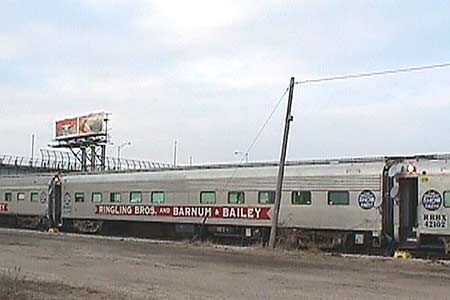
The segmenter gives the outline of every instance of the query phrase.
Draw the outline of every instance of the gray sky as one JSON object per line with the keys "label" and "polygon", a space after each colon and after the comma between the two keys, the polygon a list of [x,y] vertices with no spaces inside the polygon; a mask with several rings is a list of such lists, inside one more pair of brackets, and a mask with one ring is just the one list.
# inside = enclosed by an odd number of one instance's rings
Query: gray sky
{"label": "gray sky", "polygon": [[[130,140],[133,145],[121,151],[125,157],[171,162],[174,139],[179,141],[179,163],[187,163],[191,154],[196,163],[238,161],[233,151],[246,149],[293,76],[298,80],[340,74],[446,62],[450,61],[450,1],[147,1],[76,0],[6,1],[0,3],[0,135],[2,141],[0,153],[30,155],[31,132],[37,134],[37,148],[45,147],[53,138],[56,119],[102,110],[112,113],[112,139],[117,144]],[[437,70],[367,79],[295,86],[293,114],[288,159],[323,157],[362,156],[450,151],[450,69]],[[284,102],[250,153],[250,160],[278,160],[285,106]],[[111,146],[109,153],[115,156],[117,146]]]}

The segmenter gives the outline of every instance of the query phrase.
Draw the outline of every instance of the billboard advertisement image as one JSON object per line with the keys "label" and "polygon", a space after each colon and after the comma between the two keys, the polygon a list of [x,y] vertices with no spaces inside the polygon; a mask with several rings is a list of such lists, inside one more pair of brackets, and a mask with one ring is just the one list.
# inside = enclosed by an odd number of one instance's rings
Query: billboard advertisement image
{"label": "billboard advertisement image", "polygon": [[105,115],[104,111],[99,113],[94,113],[79,117],[72,118],[68,118],[63,120],[56,121],[56,131],[55,135],[56,139],[64,139],[78,137],[94,135],[100,135],[105,133]]}
{"label": "billboard advertisement image", "polygon": [[73,137],[78,135],[78,118],[70,118],[72,119],[67,119],[59,121],[56,122],[56,138],[64,138]]}
{"label": "billboard advertisement image", "polygon": [[79,117],[79,129],[78,133],[80,136],[91,135],[95,135],[104,133],[104,120],[105,118],[104,113],[96,113],[94,114],[90,114],[85,116]]}

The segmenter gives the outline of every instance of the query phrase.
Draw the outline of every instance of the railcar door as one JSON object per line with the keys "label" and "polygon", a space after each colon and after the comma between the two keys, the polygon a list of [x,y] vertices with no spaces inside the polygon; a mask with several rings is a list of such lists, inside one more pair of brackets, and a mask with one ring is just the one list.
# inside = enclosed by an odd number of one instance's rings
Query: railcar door
{"label": "railcar door", "polygon": [[418,177],[399,177],[399,192],[398,196],[399,212],[399,230],[398,235],[400,244],[405,244],[409,242],[417,242],[416,230],[418,226],[417,214],[418,198]]}
{"label": "railcar door", "polygon": [[52,180],[50,186],[49,195],[48,212],[50,223],[50,227],[57,227],[62,226],[62,185],[60,180],[58,176],[55,176]]}

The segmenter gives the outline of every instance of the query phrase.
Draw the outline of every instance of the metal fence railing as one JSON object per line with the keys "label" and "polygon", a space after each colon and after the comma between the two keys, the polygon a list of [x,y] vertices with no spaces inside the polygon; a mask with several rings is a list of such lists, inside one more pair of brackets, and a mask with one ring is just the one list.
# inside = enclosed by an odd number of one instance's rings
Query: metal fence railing
{"label": "metal fence railing", "polygon": [[[69,171],[71,172],[82,171],[82,165],[76,157],[71,153],[60,151],[47,151],[43,150],[40,158],[30,158],[22,156],[8,155],[0,155],[0,168],[4,167],[21,169],[57,171]],[[109,171],[146,170],[167,168],[171,168],[173,166],[165,163],[141,160],[125,159],[119,159],[111,157],[106,157],[104,166],[98,163],[93,168],[88,161],[88,163],[85,170],[94,171]]]}

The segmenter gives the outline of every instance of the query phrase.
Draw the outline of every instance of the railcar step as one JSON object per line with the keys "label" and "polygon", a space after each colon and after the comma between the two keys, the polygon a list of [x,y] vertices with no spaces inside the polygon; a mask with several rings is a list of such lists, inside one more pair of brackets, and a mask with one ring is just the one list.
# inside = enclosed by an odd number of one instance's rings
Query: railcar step
{"label": "railcar step", "polygon": [[50,233],[55,233],[53,234],[58,233],[59,233],[59,229],[57,228],[49,228],[48,231]]}
{"label": "railcar step", "polygon": [[412,257],[411,253],[408,251],[399,250],[394,253],[394,258],[409,259],[413,258]]}

